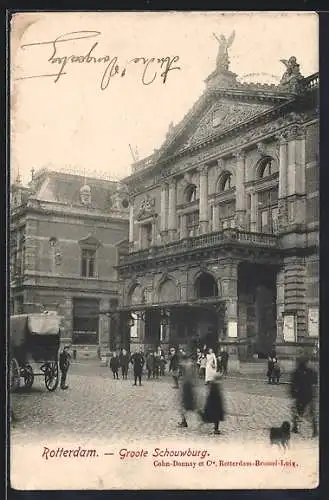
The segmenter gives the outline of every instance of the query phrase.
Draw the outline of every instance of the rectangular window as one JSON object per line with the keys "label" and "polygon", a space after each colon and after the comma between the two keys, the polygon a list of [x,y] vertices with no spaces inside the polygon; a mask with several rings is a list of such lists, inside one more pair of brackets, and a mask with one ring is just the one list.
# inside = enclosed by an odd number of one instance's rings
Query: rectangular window
{"label": "rectangular window", "polygon": [[189,237],[198,235],[199,231],[199,211],[195,211],[186,215],[186,221],[187,233]]}
{"label": "rectangular window", "polygon": [[261,232],[265,232],[265,233],[269,232],[268,214],[268,210],[265,210],[261,212]]}
{"label": "rectangular window", "polygon": [[82,276],[85,277],[95,277],[95,268],[96,250],[92,249],[82,249],[81,271]]}

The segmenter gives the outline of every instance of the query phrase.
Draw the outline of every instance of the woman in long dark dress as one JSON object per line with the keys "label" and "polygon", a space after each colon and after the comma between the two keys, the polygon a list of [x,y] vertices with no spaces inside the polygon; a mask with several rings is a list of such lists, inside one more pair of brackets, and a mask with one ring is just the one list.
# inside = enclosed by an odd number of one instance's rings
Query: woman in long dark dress
{"label": "woman in long dark dress", "polygon": [[220,381],[220,376],[218,375],[209,383],[209,390],[204,410],[200,412],[201,417],[204,422],[209,423],[214,423],[214,434],[220,434],[219,427],[219,423],[225,419],[225,414],[224,401],[221,388]]}

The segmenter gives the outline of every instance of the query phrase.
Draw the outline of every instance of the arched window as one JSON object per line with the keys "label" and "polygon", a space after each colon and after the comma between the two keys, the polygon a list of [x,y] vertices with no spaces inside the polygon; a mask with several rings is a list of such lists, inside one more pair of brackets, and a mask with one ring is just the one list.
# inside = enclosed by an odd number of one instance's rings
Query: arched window
{"label": "arched window", "polygon": [[261,179],[272,175],[273,173],[273,164],[272,166],[273,160],[274,159],[268,156],[266,157],[265,157],[261,160],[260,161],[258,165],[258,178]]}
{"label": "arched window", "polygon": [[224,172],[219,179],[218,188],[220,192],[229,190],[234,187],[233,184],[233,178],[231,173],[229,172]]}
{"label": "arched window", "polygon": [[214,278],[211,274],[204,272],[196,279],[195,284],[195,289],[196,295],[198,298],[202,298],[213,297],[218,296],[218,287],[216,282]]}
{"label": "arched window", "polygon": [[192,184],[188,186],[185,191],[185,202],[191,203],[196,201],[197,197],[197,189],[195,185],[193,184]]}

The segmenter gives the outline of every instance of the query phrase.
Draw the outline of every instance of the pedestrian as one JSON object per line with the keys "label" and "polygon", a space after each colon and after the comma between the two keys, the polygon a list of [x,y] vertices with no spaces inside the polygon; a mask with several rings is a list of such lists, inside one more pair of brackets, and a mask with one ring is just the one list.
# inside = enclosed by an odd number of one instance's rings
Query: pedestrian
{"label": "pedestrian", "polygon": [[61,377],[60,386],[62,390],[64,390],[68,389],[68,385],[66,385],[66,379],[70,364],[71,355],[70,354],[70,345],[66,345],[60,353],[59,360],[59,366],[61,373]]}
{"label": "pedestrian", "polygon": [[205,383],[207,384],[213,380],[216,375],[217,363],[216,357],[214,353],[212,348],[208,348],[208,353],[206,356],[206,360],[205,379]]}
{"label": "pedestrian", "polygon": [[219,423],[225,419],[225,413],[224,402],[221,388],[220,383],[220,375],[216,374],[214,378],[210,381],[209,386],[209,390],[206,401],[205,405],[204,410],[199,412],[203,422],[208,423],[214,423],[214,434],[220,434],[219,427]]}
{"label": "pedestrian", "polygon": [[205,379],[206,363],[207,362],[206,358],[206,354],[202,353],[201,352],[200,365],[199,375],[203,380]]}
{"label": "pedestrian", "polygon": [[183,376],[181,400],[181,410],[182,420],[178,425],[185,428],[188,427],[188,423],[186,417],[187,412],[192,412],[196,410],[196,401],[194,373],[194,362],[185,355],[181,362]]}
{"label": "pedestrian", "polygon": [[172,388],[178,389],[179,387],[178,379],[179,377],[179,356],[175,348],[171,348],[170,351],[171,356],[169,368],[169,373],[171,371],[174,382],[174,387]]}
{"label": "pedestrian", "polygon": [[318,436],[318,428],[315,407],[315,401],[317,382],[317,374],[313,369],[308,366],[308,357],[302,356],[297,363],[297,367],[292,375],[290,390],[293,401],[292,413],[293,427],[292,432],[297,433],[299,432],[299,426],[301,418],[305,415],[307,409],[309,410],[309,414],[312,422],[313,432],[313,437]]}
{"label": "pedestrian", "polygon": [[279,384],[280,379],[281,375],[281,368],[279,363],[277,359],[277,357],[273,358],[272,357],[273,363],[271,377],[271,383],[274,384]]}
{"label": "pedestrian", "polygon": [[218,351],[216,358],[217,365],[216,368],[216,372],[222,372],[223,369],[222,364],[222,352],[220,351]]}
{"label": "pedestrian", "polygon": [[223,374],[223,375],[227,375],[229,355],[226,348],[222,346],[220,355],[221,359],[221,370]]}
{"label": "pedestrian", "polygon": [[136,386],[137,384],[137,378],[139,382],[139,386],[141,386],[142,375],[143,367],[145,363],[145,362],[143,354],[142,349],[140,346],[139,352],[136,352],[132,355],[131,360],[132,365],[133,363],[134,379],[134,384],[132,385]]}
{"label": "pedestrian", "polygon": [[114,351],[110,361],[110,368],[112,371],[114,380],[115,379],[119,379],[119,377],[118,373],[120,364],[119,359],[116,352]]}
{"label": "pedestrian", "polygon": [[123,348],[119,358],[119,361],[122,373],[122,379],[127,379],[127,375],[128,373],[130,356],[125,348]]}
{"label": "pedestrian", "polygon": [[158,353],[155,351],[153,354],[153,378],[154,378],[158,379],[159,377],[160,363],[160,359]]}
{"label": "pedestrian", "polygon": [[200,369],[201,365],[202,353],[200,348],[197,348],[196,351],[195,359],[196,369],[196,373],[197,377],[200,377]]}
{"label": "pedestrian", "polygon": [[165,374],[166,361],[164,353],[162,353],[160,357],[160,376],[164,376]]}
{"label": "pedestrian", "polygon": [[154,357],[152,352],[148,352],[147,356],[146,357],[146,362],[147,376],[148,380],[150,379],[154,369]]}
{"label": "pedestrian", "polygon": [[269,354],[268,357],[268,365],[267,372],[268,384],[271,384],[272,382],[272,374],[274,366],[275,360],[275,359],[272,354]]}

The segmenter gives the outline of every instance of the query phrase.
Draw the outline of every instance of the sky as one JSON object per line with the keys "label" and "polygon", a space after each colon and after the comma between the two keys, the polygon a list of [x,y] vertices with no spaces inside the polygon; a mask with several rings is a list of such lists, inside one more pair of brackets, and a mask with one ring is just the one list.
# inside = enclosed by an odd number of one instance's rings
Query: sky
{"label": "sky", "polygon": [[[120,179],[130,174],[133,158],[129,144],[141,160],[163,144],[170,122],[176,124],[183,118],[205,89],[204,79],[215,69],[218,43],[214,35],[228,37],[235,30],[235,38],[229,50],[230,70],[237,73],[240,81],[267,83],[278,83],[286,67],[279,61],[296,55],[302,74],[306,76],[318,71],[318,16],[314,13],[219,12],[113,13],[37,13],[17,14],[11,23],[11,177],[16,178],[18,171],[24,184],[30,180],[32,169],[50,168],[93,176]],[[156,58],[167,58],[170,64],[165,83],[159,63]],[[72,61],[71,55],[80,57],[81,63]],[[131,60],[144,57],[146,62]]]}

